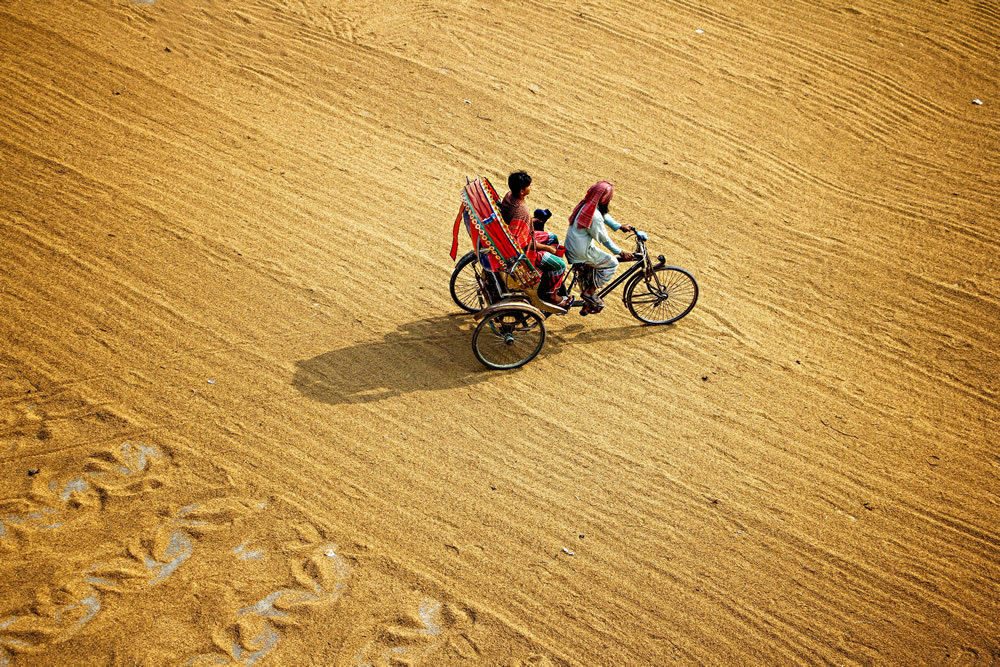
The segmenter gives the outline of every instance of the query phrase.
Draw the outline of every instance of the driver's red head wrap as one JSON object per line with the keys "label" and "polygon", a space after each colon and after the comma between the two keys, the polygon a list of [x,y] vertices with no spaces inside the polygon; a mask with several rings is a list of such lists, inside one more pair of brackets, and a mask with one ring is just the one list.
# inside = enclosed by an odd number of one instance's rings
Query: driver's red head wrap
{"label": "driver's red head wrap", "polygon": [[614,190],[613,185],[608,181],[599,181],[589,188],[584,199],[578,204],[569,218],[571,225],[575,223],[578,227],[585,228],[590,226],[596,209],[599,204],[607,204],[611,201]]}

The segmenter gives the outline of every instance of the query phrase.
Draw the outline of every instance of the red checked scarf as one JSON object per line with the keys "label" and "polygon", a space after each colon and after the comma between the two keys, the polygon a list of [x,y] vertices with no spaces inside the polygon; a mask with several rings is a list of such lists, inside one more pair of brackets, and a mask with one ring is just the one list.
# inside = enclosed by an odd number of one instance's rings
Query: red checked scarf
{"label": "red checked scarf", "polygon": [[581,228],[587,228],[591,225],[595,210],[599,204],[607,204],[611,201],[614,189],[612,184],[607,181],[599,181],[588,189],[585,197],[576,207],[569,218],[570,224],[575,224]]}

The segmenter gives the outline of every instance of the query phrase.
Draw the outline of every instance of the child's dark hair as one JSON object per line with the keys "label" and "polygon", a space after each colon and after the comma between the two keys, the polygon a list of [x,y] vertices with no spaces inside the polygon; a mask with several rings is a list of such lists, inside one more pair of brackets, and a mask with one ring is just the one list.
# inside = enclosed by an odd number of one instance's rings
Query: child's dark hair
{"label": "child's dark hair", "polygon": [[530,186],[532,179],[525,171],[521,170],[510,174],[507,181],[511,193],[516,197],[520,192],[520,191]]}

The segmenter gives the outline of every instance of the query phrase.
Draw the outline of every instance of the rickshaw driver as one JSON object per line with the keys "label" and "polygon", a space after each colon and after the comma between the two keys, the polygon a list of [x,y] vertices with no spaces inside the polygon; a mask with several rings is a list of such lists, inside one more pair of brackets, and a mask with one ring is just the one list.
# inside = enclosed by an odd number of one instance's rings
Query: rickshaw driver
{"label": "rickshaw driver", "polygon": [[[565,239],[566,255],[570,262],[576,264],[587,264],[593,267],[593,281],[583,289],[581,295],[585,302],[585,309],[582,314],[600,312],[604,305],[602,300],[595,293],[597,289],[610,281],[618,268],[619,261],[630,261],[635,258],[632,253],[623,251],[610,239],[606,227],[627,232],[634,231],[632,226],[617,223],[608,212],[614,189],[609,181],[600,181],[588,189],[585,197],[575,208],[569,219],[569,226]],[[615,255],[608,254],[597,247],[595,242],[599,242]]]}
{"label": "rickshaw driver", "polygon": [[[542,283],[539,288],[539,297],[560,308],[567,308],[574,300],[570,297],[562,297],[557,292],[565,275],[567,265],[565,260],[557,254],[557,248],[547,243],[539,242],[543,234],[535,234],[534,227],[537,219],[529,213],[525,200],[531,189],[531,177],[524,170],[511,173],[508,178],[509,191],[505,195],[501,203],[501,214],[521,248],[526,250],[533,244],[536,251],[536,259],[534,264],[542,273]],[[551,241],[554,235],[547,235],[546,240]]]}

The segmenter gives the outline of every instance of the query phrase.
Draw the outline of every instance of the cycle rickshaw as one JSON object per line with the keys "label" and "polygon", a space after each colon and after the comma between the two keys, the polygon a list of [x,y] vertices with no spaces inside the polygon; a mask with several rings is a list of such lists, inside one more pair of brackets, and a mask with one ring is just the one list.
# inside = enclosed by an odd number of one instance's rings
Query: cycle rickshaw
{"label": "cycle rickshaw", "polygon": [[[450,279],[450,294],[457,305],[480,320],[473,333],[472,344],[474,355],[487,368],[501,370],[518,368],[533,359],[543,347],[546,338],[545,319],[553,314],[565,314],[567,310],[542,301],[536,294],[540,275],[517,244],[500,214],[500,200],[488,179],[480,177],[466,185],[462,193],[463,202],[454,226],[451,256],[457,258],[458,232],[464,222],[475,248],[459,259]],[[635,318],[648,325],[664,325],[678,321],[692,310],[698,298],[698,285],[693,275],[684,268],[667,265],[664,255],[658,255],[654,264],[646,248],[647,234],[637,229],[629,234],[636,242],[635,262],[597,293],[602,299],[624,283],[622,301]],[[587,265],[575,264],[571,266],[566,289],[570,295],[587,279]],[[580,308],[583,302],[578,300],[569,308]]]}

